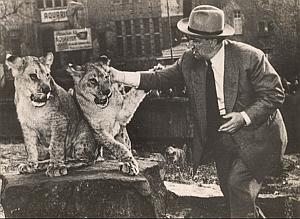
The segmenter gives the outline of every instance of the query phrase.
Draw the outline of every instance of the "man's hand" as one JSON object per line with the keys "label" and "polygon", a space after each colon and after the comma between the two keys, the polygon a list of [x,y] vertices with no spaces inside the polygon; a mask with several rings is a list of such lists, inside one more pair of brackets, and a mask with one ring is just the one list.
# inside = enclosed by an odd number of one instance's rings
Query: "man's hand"
{"label": "man's hand", "polygon": [[240,112],[233,112],[228,114],[227,114],[222,117],[225,119],[229,119],[229,121],[222,125],[220,127],[218,131],[223,132],[233,133],[237,131],[239,129],[246,124],[244,119]]}
{"label": "man's hand", "polygon": [[111,80],[114,82],[118,82],[123,83],[124,81],[124,74],[123,72],[116,69],[110,66],[109,69],[109,73],[111,77]]}

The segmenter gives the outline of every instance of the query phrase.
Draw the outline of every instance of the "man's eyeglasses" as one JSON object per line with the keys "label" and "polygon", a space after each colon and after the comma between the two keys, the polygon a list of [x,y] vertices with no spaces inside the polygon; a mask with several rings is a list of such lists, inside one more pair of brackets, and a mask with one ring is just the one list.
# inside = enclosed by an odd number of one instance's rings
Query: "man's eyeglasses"
{"label": "man's eyeglasses", "polygon": [[[205,46],[214,47],[217,43],[218,45],[219,41],[218,39],[210,38],[202,38],[190,36],[186,37],[188,38],[188,42],[187,44],[188,48],[192,48],[196,46]],[[220,38],[220,43],[222,41]]]}
{"label": "man's eyeglasses", "polygon": [[190,36],[187,37],[188,41],[192,41],[196,43],[203,43],[212,41],[214,39],[205,38],[201,38]]}

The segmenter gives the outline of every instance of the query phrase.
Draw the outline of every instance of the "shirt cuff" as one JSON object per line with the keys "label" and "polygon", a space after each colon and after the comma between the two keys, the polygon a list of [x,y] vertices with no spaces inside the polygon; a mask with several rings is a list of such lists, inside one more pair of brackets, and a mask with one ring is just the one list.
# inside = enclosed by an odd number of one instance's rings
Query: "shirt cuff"
{"label": "shirt cuff", "polygon": [[243,112],[240,112],[244,119],[246,124],[245,126],[249,126],[251,124],[251,120],[245,111],[241,111]]}
{"label": "shirt cuff", "polygon": [[134,87],[138,87],[140,83],[141,73],[139,72],[123,72],[124,76],[123,83],[130,86]]}

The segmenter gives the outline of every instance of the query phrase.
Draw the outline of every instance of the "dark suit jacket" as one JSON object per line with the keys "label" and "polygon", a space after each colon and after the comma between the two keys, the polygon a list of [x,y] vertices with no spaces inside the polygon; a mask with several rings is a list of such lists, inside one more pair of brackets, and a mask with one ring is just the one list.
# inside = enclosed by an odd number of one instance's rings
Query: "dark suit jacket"
{"label": "dark suit jacket", "polygon": [[[252,121],[251,126],[243,127],[232,135],[234,140],[241,147],[241,156],[255,177],[259,181],[275,167],[279,164],[281,156],[285,150],[287,142],[287,136],[285,126],[281,115],[278,109],[284,101],[284,93],[279,76],[266,58],[262,51],[244,43],[226,40],[225,45],[224,86],[225,109],[227,113],[245,111]],[[203,148],[205,148],[206,134],[206,106],[205,89],[206,65],[204,60],[196,60],[193,56],[191,50],[187,50],[178,61],[171,66],[154,74],[141,73],[140,89],[166,88],[176,86],[181,86],[184,84],[187,88],[190,104],[194,117],[195,134],[193,148],[193,161],[196,165],[200,164],[203,157]]]}

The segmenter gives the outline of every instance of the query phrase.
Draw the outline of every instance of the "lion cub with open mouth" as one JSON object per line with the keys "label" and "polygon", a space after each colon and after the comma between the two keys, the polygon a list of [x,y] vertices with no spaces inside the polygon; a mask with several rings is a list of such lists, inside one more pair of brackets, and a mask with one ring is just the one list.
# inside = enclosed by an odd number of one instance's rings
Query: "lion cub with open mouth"
{"label": "lion cub with open mouth", "polygon": [[124,172],[128,173],[131,175],[137,175],[139,172],[138,164],[132,154],[130,147],[130,140],[126,131],[126,127],[140,103],[146,95],[146,92],[137,90],[133,88],[123,96],[119,89],[119,84],[111,82],[109,72],[109,60],[104,56],[101,61],[96,63],[88,63],[83,66],[78,66],[74,68],[71,65],[67,70],[74,79],[74,95],[83,113],[93,130],[98,144],[102,145],[107,148],[119,159],[124,162],[120,169]]}
{"label": "lion cub with open mouth", "polygon": [[52,53],[48,53],[45,57],[38,58],[33,56],[19,57],[10,57],[6,62],[11,69],[14,77],[15,91],[15,102],[18,118],[20,122],[23,133],[27,156],[27,163],[19,165],[18,169],[20,173],[33,173],[39,170],[46,169],[46,175],[51,176],[59,176],[67,174],[67,168],[66,164],[69,160],[70,163],[78,161],[84,164],[88,164],[96,159],[96,143],[94,139],[93,134],[88,124],[79,112],[72,96],[68,94],[65,90],[56,84],[50,74],[50,69],[54,58]]}

